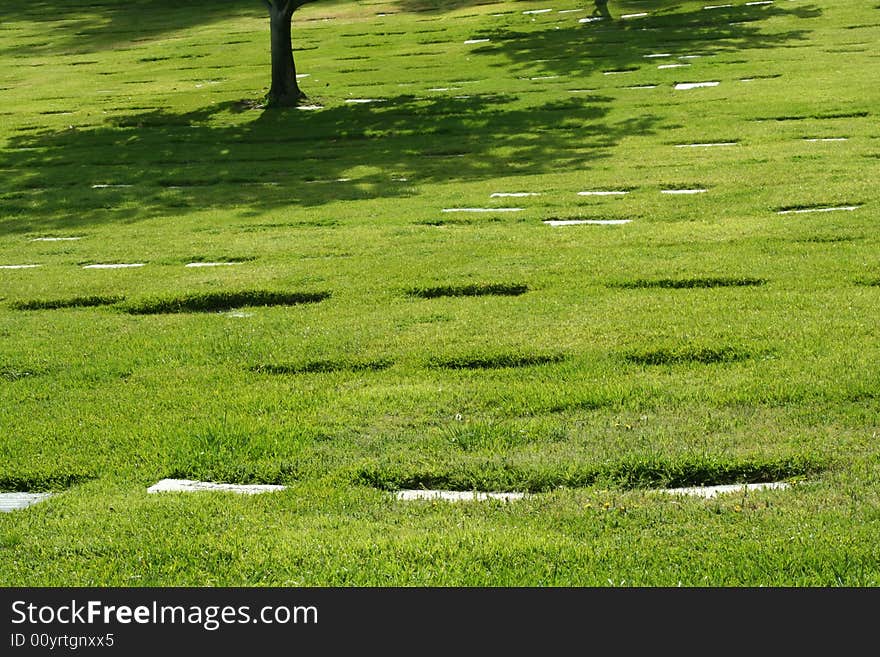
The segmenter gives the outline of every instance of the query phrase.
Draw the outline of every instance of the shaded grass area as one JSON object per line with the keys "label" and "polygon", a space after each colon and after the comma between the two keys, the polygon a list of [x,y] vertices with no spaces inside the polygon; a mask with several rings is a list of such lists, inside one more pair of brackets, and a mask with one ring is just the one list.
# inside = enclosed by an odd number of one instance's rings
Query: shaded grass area
{"label": "shaded grass area", "polygon": [[[128,44],[134,35],[141,40],[158,39],[169,32],[196,27],[229,18],[230,12],[240,15],[253,15],[262,17],[264,12],[254,8],[247,0],[231,0],[222,7],[207,5],[194,11],[171,0],[141,0],[95,3],[88,0],[74,0],[55,6],[42,2],[23,2],[16,0],[9,0],[3,3],[4,18],[9,21],[25,21],[43,24],[43,29],[52,31],[53,38],[26,45],[16,52],[34,55],[49,52],[59,47],[72,48],[85,53],[99,49],[116,47],[121,43]],[[92,20],[89,13],[99,6],[102,20]],[[160,61],[158,57],[151,58],[145,57],[144,61]],[[94,63],[87,59],[83,64]]]}
{"label": "shaded grass area", "polygon": [[747,277],[698,277],[696,278],[684,278],[674,279],[670,278],[652,279],[637,279],[630,281],[611,282],[606,285],[610,287],[628,289],[648,289],[652,288],[673,289],[707,288],[730,287],[744,287],[761,286],[767,283],[766,279]]}
{"label": "shaded grass area", "polygon": [[735,461],[708,457],[670,460],[660,457],[647,460],[633,459],[621,462],[594,465],[574,464],[570,469],[548,468],[524,468],[498,461],[464,464],[451,468],[442,466],[413,473],[393,465],[377,464],[359,467],[352,478],[355,483],[391,491],[401,489],[442,489],[468,491],[547,492],[561,487],[572,488],[607,486],[624,489],[670,488],[726,484],[771,482],[816,475],[831,465],[824,460],[797,455],[792,457]]}
{"label": "shaded grass area", "polygon": [[275,485],[285,485],[297,480],[302,476],[301,468],[297,464],[289,462],[273,463],[239,463],[212,460],[208,462],[193,461],[191,465],[179,466],[168,471],[166,478],[202,481],[209,481],[215,483]]}
{"label": "shaded grass area", "polygon": [[415,287],[407,289],[406,293],[410,296],[428,299],[442,297],[475,296],[518,296],[527,292],[529,288],[526,284],[514,283],[472,283],[474,284],[451,285],[445,285],[429,287]]}
{"label": "shaded grass area", "polygon": [[[515,26],[480,30],[478,36],[492,41],[474,49],[475,54],[505,58],[515,70],[523,70],[550,75],[567,75],[573,70],[618,72],[632,70],[635,65],[643,65],[646,45],[659,42],[669,49],[715,54],[764,50],[794,45],[809,38],[810,26],[806,19],[821,17],[822,11],[817,5],[807,5],[794,8],[774,6],[746,6],[740,5],[708,12],[699,7],[652,8],[650,15],[634,21],[615,20],[593,25],[589,29],[566,25],[539,31],[519,29]],[[762,29],[761,22],[779,16],[799,17],[798,26],[773,32]]]}
{"label": "shaded grass area", "polygon": [[29,368],[7,365],[2,365],[0,368],[0,380],[7,382],[13,382],[40,375],[44,373],[42,370],[35,368]]}
{"label": "shaded grass area", "polygon": [[434,357],[428,360],[427,365],[433,368],[460,370],[474,370],[516,368],[523,368],[558,363],[563,361],[566,357],[560,354],[537,354],[533,355],[514,353],[503,353],[488,355],[465,355],[449,357]]}
{"label": "shaded grass area", "polygon": [[378,360],[361,361],[345,360],[317,360],[300,363],[282,364],[262,364],[253,366],[248,369],[256,373],[277,375],[346,372],[380,371],[391,367],[394,363],[389,359],[382,359]]}
{"label": "shaded grass area", "polygon": [[[244,114],[236,102],[220,102],[198,110],[174,113],[173,109],[134,113],[78,130],[43,131],[13,135],[0,155],[0,165],[12,178],[9,189],[0,199],[0,209],[19,220],[0,220],[0,232],[9,234],[154,217],[174,207],[178,213],[201,209],[246,206],[252,211],[267,211],[291,205],[318,206],[342,199],[407,198],[415,192],[410,185],[392,184],[393,174],[418,170],[420,185],[438,181],[492,179],[515,159],[517,173],[546,173],[554,170],[589,167],[608,156],[613,145],[633,132],[650,134],[657,119],[648,113],[611,124],[604,120],[612,109],[610,97],[560,99],[524,108],[516,95],[487,94],[464,98],[399,95],[373,105],[336,105],[317,112],[298,112],[294,109]],[[466,157],[426,157],[438,139],[460,146]],[[286,167],[292,149],[306,167]],[[350,182],[348,173],[360,167],[365,173]],[[121,139],[127,143],[123,152],[115,148]],[[593,146],[587,149],[575,146],[586,142]],[[91,178],[82,180],[84,168]],[[107,152],[115,153],[109,165]]]}
{"label": "shaded grass area", "polygon": [[263,290],[245,290],[233,292],[208,292],[144,299],[123,304],[121,310],[130,314],[153,314],[215,312],[250,306],[286,306],[320,302],[330,297],[330,292],[282,292]]}
{"label": "shaded grass area", "polygon": [[44,492],[64,490],[96,478],[93,474],[63,472],[37,472],[24,472],[0,476],[0,491],[17,492]]}
{"label": "shaded grass area", "polygon": [[697,347],[682,345],[682,346],[633,352],[623,355],[626,361],[635,364],[652,366],[659,365],[673,365],[696,364],[707,365],[740,362],[755,357],[754,353],[738,347],[725,345],[720,347],[698,346]]}
{"label": "shaded grass area", "polygon": [[44,299],[40,299],[21,301],[14,301],[9,304],[12,309],[17,310],[45,310],[75,308],[82,308],[102,306],[118,304],[124,301],[125,297],[120,295],[91,295],[87,296],[77,296],[69,298]]}

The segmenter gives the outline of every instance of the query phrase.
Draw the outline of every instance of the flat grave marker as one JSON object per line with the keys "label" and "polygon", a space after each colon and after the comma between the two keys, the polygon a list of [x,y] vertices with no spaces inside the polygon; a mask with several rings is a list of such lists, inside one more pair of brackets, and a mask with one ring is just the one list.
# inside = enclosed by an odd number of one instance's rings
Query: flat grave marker
{"label": "flat grave marker", "polygon": [[709,147],[722,147],[733,146],[738,145],[738,142],[710,142],[706,143],[678,144],[675,145],[676,148],[686,148]]}
{"label": "flat grave marker", "polygon": [[176,492],[198,492],[211,491],[232,492],[242,494],[258,494],[283,490],[287,487],[280,485],[258,484],[237,484],[221,483],[182,479],[163,479],[147,489],[147,493]]}
{"label": "flat grave marker", "polygon": [[631,223],[632,220],[626,219],[572,219],[570,220],[545,220],[544,223],[550,226],[588,225],[621,225]]}
{"label": "flat grave marker", "polygon": [[782,210],[778,211],[777,214],[795,214],[819,212],[848,211],[853,211],[861,207],[857,205],[851,206],[837,206],[823,207],[801,208]]}
{"label": "flat grave marker", "polygon": [[143,267],[145,263],[107,263],[105,264],[96,264],[84,265],[82,269],[113,269],[132,268],[136,268]]}
{"label": "flat grave marker", "polygon": [[50,497],[52,493],[8,492],[6,493],[0,493],[0,512],[11,512],[17,510],[23,509],[38,503]]}
{"label": "flat grave marker", "polygon": [[719,85],[719,81],[706,81],[702,82],[679,83],[674,86],[674,89],[681,90],[686,90],[698,88],[714,87]]}
{"label": "flat grave marker", "polygon": [[494,499],[508,501],[521,499],[525,497],[525,494],[520,492],[490,492],[468,491],[434,490],[401,490],[396,493],[396,498],[403,501],[424,500],[467,501],[485,501],[490,499]]}
{"label": "flat grave marker", "polygon": [[445,208],[441,211],[445,213],[468,212],[476,213],[495,212],[518,212],[523,210],[523,208],[517,208],[506,207],[502,208]]}
{"label": "flat grave marker", "polygon": [[669,494],[686,495],[692,495],[710,499],[715,497],[720,494],[724,494],[736,492],[746,492],[758,490],[773,489],[784,489],[789,487],[789,484],[782,482],[774,482],[770,483],[737,484],[689,487],[669,489],[656,489],[660,492]]}

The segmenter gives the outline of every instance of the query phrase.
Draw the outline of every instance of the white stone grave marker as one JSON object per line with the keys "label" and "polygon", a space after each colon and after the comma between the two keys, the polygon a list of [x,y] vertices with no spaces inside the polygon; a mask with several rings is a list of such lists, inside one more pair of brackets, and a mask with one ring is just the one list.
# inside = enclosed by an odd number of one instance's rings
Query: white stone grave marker
{"label": "white stone grave marker", "polygon": [[633,220],[625,219],[610,219],[606,220],[588,219],[574,219],[570,220],[546,220],[542,223],[552,226],[587,225],[620,225],[629,223]]}
{"label": "white stone grave marker", "polygon": [[494,499],[508,501],[521,499],[525,497],[525,494],[520,492],[489,492],[467,491],[432,490],[401,490],[396,493],[396,499],[406,501],[423,500],[466,501],[485,501],[490,499]]}
{"label": "white stone grave marker", "polygon": [[287,487],[282,485],[242,484],[216,483],[182,479],[163,479],[147,489],[147,493],[174,492],[197,492],[210,491],[233,492],[243,494],[258,494],[283,490]]}
{"label": "white stone grave marker", "polygon": [[845,211],[853,211],[861,207],[857,205],[855,206],[842,206],[826,207],[806,208],[786,210],[778,211],[778,214],[794,214],[807,213],[822,212]]}
{"label": "white stone grave marker", "polygon": [[0,493],[0,512],[10,512],[26,508],[50,497],[52,493],[8,492],[6,493]]}
{"label": "white stone grave marker", "polygon": [[86,269],[111,269],[132,268],[136,268],[143,267],[145,263],[109,263],[105,264],[98,264],[84,265],[83,268]]}
{"label": "white stone grave marker", "polygon": [[506,208],[445,208],[441,211],[445,213],[464,212],[478,213],[493,212],[518,212],[523,210],[523,208]]}
{"label": "white stone grave marker", "polygon": [[674,86],[674,89],[681,90],[686,90],[698,88],[713,87],[720,85],[718,81],[704,81],[706,82],[679,83]]}
{"label": "white stone grave marker", "polygon": [[724,494],[736,492],[747,492],[756,490],[773,489],[784,489],[789,487],[789,484],[782,482],[774,482],[772,483],[738,484],[690,487],[669,489],[659,489],[657,491],[669,494],[688,495],[692,495],[710,499],[715,497],[720,494]]}

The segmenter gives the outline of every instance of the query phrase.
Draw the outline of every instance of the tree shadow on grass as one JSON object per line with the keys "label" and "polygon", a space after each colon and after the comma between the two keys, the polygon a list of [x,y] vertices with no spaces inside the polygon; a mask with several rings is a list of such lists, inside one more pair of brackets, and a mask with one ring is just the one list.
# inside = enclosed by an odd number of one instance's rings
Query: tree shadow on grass
{"label": "tree shadow on grass", "polygon": [[372,104],[348,104],[311,111],[292,109],[258,112],[230,102],[188,113],[153,111],[118,118],[96,128],[21,133],[12,137],[0,155],[0,169],[6,170],[6,185],[0,196],[0,234],[83,227],[219,208],[257,213],[281,207],[311,207],[337,201],[406,196],[416,193],[414,186],[567,170],[586,170],[607,156],[621,139],[633,134],[650,134],[659,119],[648,114],[611,123],[608,119],[611,99],[597,96],[581,97],[524,107],[510,96],[478,95],[467,97],[423,98],[403,95]]}
{"label": "tree shadow on grass", "polygon": [[581,76],[592,71],[636,70],[642,67],[655,68],[659,62],[645,55],[667,53],[671,56],[695,54],[703,56],[785,46],[793,42],[806,41],[811,32],[806,21],[801,29],[772,29],[760,24],[769,19],[815,19],[823,14],[816,6],[783,7],[775,5],[739,5],[681,12],[678,5],[661,8],[637,19],[612,19],[595,14],[582,25],[573,17],[569,26],[560,26],[558,17],[549,18],[544,29],[537,29],[530,23],[512,22],[506,26],[479,31],[475,37],[489,39],[489,43],[471,51],[471,55],[489,55],[498,59],[498,66],[536,73],[562,75],[575,73]]}
{"label": "tree shadow on grass", "polygon": [[21,0],[0,0],[0,15],[7,24],[20,21],[33,25],[46,25],[40,37],[29,40],[17,40],[14,45],[15,54],[27,56],[43,52],[57,53],[59,48],[76,52],[89,52],[135,41],[143,41],[161,36],[171,31],[183,31],[196,26],[228,19],[233,16],[267,16],[263,4],[257,0],[226,0],[222,2],[187,3],[169,0],[67,0],[60,2]]}

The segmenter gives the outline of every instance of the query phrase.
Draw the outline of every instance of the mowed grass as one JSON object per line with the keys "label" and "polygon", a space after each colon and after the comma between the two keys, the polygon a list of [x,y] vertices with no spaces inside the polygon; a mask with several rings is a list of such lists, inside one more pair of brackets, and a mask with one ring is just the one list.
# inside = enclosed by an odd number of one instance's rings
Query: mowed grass
{"label": "mowed grass", "polygon": [[[73,1],[60,6],[0,0],[0,172],[0,491],[55,491],[37,506],[0,515],[0,584],[7,586],[608,586],[876,586],[880,581],[880,311],[878,63],[880,8],[854,0],[801,0],[705,9],[704,2],[611,1],[612,21],[590,21],[592,4],[379,2],[309,4],[295,15],[293,36],[300,83],[314,107],[267,111],[256,108],[268,85],[268,21],[259,3],[244,0],[208,8],[161,2]],[[264,495],[146,493],[149,486],[166,477],[288,486]],[[512,502],[397,501],[402,488],[527,492]],[[779,481],[791,487],[703,499],[660,492],[669,487]],[[554,226],[548,220],[627,221]]]}

